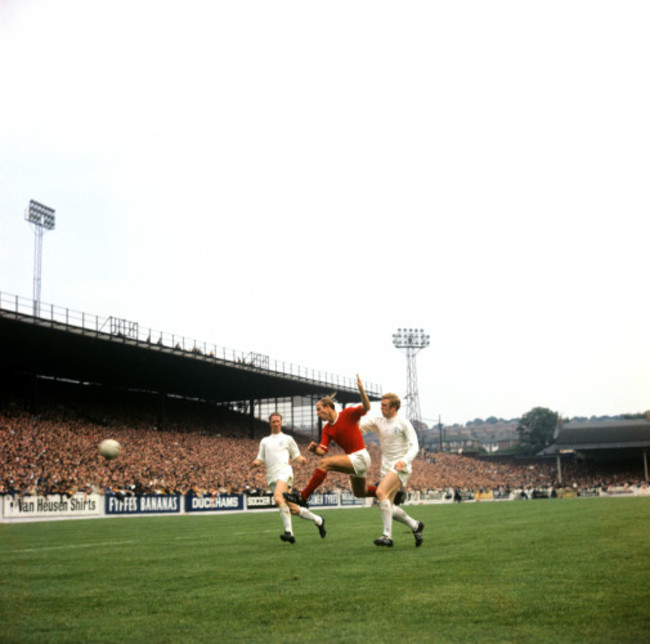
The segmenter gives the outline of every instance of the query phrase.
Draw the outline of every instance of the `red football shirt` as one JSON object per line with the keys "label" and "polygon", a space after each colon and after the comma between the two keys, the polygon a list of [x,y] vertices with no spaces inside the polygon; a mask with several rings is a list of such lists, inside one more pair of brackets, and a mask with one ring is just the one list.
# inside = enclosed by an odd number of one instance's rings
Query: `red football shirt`
{"label": "red football shirt", "polygon": [[330,441],[334,441],[348,454],[364,449],[365,445],[359,425],[360,418],[366,414],[364,407],[360,404],[359,406],[351,407],[345,409],[340,412],[333,424],[329,422],[324,425],[322,432],[321,442],[319,447],[327,452],[329,448]]}

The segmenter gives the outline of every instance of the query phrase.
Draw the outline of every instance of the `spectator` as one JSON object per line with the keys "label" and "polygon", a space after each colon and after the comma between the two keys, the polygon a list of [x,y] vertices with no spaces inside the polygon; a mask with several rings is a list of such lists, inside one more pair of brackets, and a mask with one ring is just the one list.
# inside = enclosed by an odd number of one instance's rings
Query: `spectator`
{"label": "spectator", "polygon": [[[250,454],[257,452],[260,438],[267,434],[268,425],[257,420],[253,428],[255,437],[250,438],[250,418],[224,408],[210,408],[209,413],[169,405],[165,432],[153,427],[152,415],[138,406],[107,406],[81,400],[63,405],[57,400],[42,407],[42,414],[35,418],[14,402],[0,407],[0,494],[56,494],[93,493],[116,489],[131,493],[153,493],[209,494],[238,493],[249,489],[268,490],[263,471],[250,471]],[[438,453],[433,463],[420,456],[413,461],[409,489],[422,491],[457,489],[463,491],[485,489],[499,490],[504,493],[517,489],[548,489],[556,484],[555,463],[521,465],[489,462],[455,454]],[[578,489],[628,485],[645,485],[641,467],[574,462],[563,464],[563,480]],[[296,442],[307,459],[307,467],[296,472],[295,486],[305,487],[309,474],[320,464],[320,459],[306,450],[309,440],[295,435]],[[123,451],[115,461],[105,461],[98,453],[97,444],[108,436],[122,443]],[[373,463],[367,475],[370,480],[379,480],[380,451],[377,445],[369,444],[367,448]],[[331,491],[350,490],[347,475],[329,472],[328,486]]]}

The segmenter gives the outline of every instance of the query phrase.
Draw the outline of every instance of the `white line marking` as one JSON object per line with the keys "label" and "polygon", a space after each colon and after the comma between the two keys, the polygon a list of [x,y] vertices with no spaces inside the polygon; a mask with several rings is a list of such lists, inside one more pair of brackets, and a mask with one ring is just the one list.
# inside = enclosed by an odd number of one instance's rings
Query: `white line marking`
{"label": "white line marking", "polygon": [[18,550],[12,550],[14,554],[55,550],[83,548],[101,547],[117,545],[131,544],[136,542],[132,540],[128,540],[126,541],[121,541],[103,542],[84,544],[72,544],[59,546],[55,546],[36,548],[29,548]]}
{"label": "white line marking", "polygon": [[[251,535],[277,532],[277,530],[258,530],[260,531],[255,531],[237,532],[233,533],[234,536]],[[195,536],[182,536],[174,537],[174,540],[193,541],[203,541],[206,537],[203,535],[199,535]]]}

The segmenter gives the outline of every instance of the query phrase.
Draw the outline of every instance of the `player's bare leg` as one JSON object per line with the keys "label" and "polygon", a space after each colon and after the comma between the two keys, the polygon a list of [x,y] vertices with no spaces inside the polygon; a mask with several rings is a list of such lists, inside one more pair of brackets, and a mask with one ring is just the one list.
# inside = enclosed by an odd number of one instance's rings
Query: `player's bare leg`
{"label": "player's bare leg", "polygon": [[324,458],[318,468],[324,469],[326,471],[333,471],[341,473],[351,474],[354,473],[354,467],[351,460],[347,454],[340,454]]}
{"label": "player's bare leg", "polygon": [[354,475],[350,475],[350,480],[353,493],[355,497],[360,498],[364,498],[369,495],[367,495],[367,489],[366,478],[360,478]]}
{"label": "player's bare leg", "polygon": [[401,483],[398,474],[393,471],[388,471],[384,476],[379,485],[376,492],[378,501],[381,501],[387,499],[392,502],[398,490],[401,489]]}
{"label": "player's bare leg", "polygon": [[332,471],[349,474],[354,474],[354,468],[351,460],[347,455],[343,454],[324,458],[315,471],[307,485],[300,493],[299,497],[289,494],[284,496],[288,501],[294,502],[306,508],[308,499],[324,480],[328,472]]}

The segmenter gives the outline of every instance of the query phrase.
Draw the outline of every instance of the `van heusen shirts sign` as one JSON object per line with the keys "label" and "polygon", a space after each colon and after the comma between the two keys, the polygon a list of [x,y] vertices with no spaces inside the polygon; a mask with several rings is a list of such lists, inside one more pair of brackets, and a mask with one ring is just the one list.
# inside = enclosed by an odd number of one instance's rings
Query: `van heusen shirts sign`
{"label": "van heusen shirts sign", "polygon": [[78,494],[71,496],[55,494],[46,496],[31,496],[5,495],[3,499],[3,517],[7,519],[18,519],[41,518],[98,516],[102,515],[103,495],[93,494]]}

